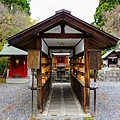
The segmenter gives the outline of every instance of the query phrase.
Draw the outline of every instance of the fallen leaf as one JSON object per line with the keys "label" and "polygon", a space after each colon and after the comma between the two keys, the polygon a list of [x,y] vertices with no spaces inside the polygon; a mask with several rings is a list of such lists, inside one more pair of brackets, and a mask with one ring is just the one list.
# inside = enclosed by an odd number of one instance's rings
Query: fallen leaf
{"label": "fallen leaf", "polygon": [[12,109],[14,107],[11,105],[8,106],[3,109],[3,112],[5,112]]}

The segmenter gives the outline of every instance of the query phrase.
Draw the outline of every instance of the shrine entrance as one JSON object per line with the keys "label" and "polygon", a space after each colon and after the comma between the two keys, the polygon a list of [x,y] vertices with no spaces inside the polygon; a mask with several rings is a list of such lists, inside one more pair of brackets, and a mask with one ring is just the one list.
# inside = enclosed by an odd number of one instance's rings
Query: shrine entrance
{"label": "shrine entrance", "polygon": [[57,67],[60,65],[64,65],[62,64],[66,62],[62,62],[57,66],[53,66],[53,56],[55,56],[55,52],[59,54],[59,58],[60,57],[64,55],[62,54],[69,53],[69,60],[70,58],[69,65],[64,69],[70,68],[70,82],[71,87],[78,99],[84,111],[89,111],[90,109],[90,90],[94,90],[95,96],[96,98],[96,88],[95,86],[91,87],[90,84],[90,70],[94,70],[94,82],[96,82],[96,71],[101,68],[101,51],[106,48],[112,47],[113,46],[117,43],[119,39],[108,34],[102,31],[72,15],[70,11],[64,10],[58,10],[60,11],[56,11],[55,15],[54,15],[43,21],[17,34],[7,39],[9,44],[16,47],[26,51],[28,51],[28,67],[32,69],[33,68],[37,70],[37,108],[41,110],[41,114],[44,111],[47,100],[48,97],[52,86],[52,73],[53,67]]}

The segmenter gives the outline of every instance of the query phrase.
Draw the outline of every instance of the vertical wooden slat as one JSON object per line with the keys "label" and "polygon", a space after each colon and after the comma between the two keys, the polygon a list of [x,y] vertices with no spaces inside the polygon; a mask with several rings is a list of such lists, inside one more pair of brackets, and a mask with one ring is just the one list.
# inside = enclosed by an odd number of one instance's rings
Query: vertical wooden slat
{"label": "vertical wooden slat", "polygon": [[[83,109],[84,109],[84,94],[86,93],[84,92],[85,86],[83,84],[81,84],[81,82],[73,76],[71,75],[71,87],[74,93],[74,92],[80,103],[80,102]],[[78,88],[76,89],[76,88]],[[77,90],[77,91],[76,91]]]}
{"label": "vertical wooden slat", "polygon": [[89,58],[89,53],[88,48],[89,50],[89,44],[88,39],[85,39],[84,42],[84,50],[85,64],[85,83],[84,96],[84,111],[89,111],[90,109],[90,71]]}
{"label": "vertical wooden slat", "polygon": [[36,41],[36,47],[39,51],[40,49],[40,69],[37,69],[37,108],[41,110],[42,113],[43,110],[43,101],[42,88],[42,74],[41,76],[42,70],[42,53],[41,49],[42,49],[41,39],[39,38],[37,38]]}

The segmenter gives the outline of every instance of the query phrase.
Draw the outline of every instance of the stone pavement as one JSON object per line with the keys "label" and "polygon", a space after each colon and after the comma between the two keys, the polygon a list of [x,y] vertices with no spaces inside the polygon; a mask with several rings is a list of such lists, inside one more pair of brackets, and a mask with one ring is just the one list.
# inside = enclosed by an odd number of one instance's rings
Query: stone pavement
{"label": "stone pavement", "polygon": [[[79,102],[76,97],[72,91],[70,87],[70,83],[53,83],[53,88],[50,96],[48,101],[46,105],[46,108],[42,115],[42,118],[50,118],[48,119],[57,118],[65,118],[63,119],[74,118],[81,119],[85,116],[89,116],[86,114],[85,115],[79,103]],[[41,118],[41,114],[40,116],[39,114],[37,118]]]}

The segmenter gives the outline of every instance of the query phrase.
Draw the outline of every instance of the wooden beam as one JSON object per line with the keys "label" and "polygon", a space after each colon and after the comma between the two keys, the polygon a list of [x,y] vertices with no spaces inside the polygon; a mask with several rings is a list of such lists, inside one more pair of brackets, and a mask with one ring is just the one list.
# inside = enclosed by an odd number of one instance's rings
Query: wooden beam
{"label": "wooden beam", "polygon": [[65,22],[63,20],[60,25],[61,27],[61,33],[65,33]]}
{"label": "wooden beam", "polygon": [[104,49],[88,49],[88,51],[102,51]]}
{"label": "wooden beam", "polygon": [[88,39],[85,39],[84,42],[84,50],[85,64],[85,83],[84,96],[84,111],[89,111],[90,109],[90,71],[89,58],[89,52],[88,51],[89,47],[89,43]]}
{"label": "wooden beam", "polygon": [[86,34],[74,33],[43,33],[45,34],[41,34],[40,37],[45,38],[88,38],[90,36],[84,35]]}
{"label": "wooden beam", "polygon": [[37,69],[37,108],[40,109],[41,113],[43,112],[43,99],[42,86],[42,74],[41,76],[42,72],[42,54],[41,47],[42,49],[41,39],[40,38],[36,38],[36,47],[39,51],[40,49],[40,69]]}
{"label": "wooden beam", "polygon": [[49,46],[49,49],[74,49],[74,46]]}
{"label": "wooden beam", "polygon": [[90,38],[89,43],[90,41],[89,45],[96,46],[96,48],[100,48],[98,49],[102,48],[102,50],[105,46],[106,48],[106,44],[108,46],[112,46],[112,44],[108,41],[104,40],[106,39],[102,40],[98,39],[94,37],[92,38]]}
{"label": "wooden beam", "polygon": [[91,34],[97,37],[98,38],[102,39],[100,40],[105,40],[112,44],[112,45],[116,45],[117,41],[118,43],[118,38],[115,37],[107,33],[106,33],[103,31],[95,27],[90,25],[91,24],[86,23],[83,21],[74,17],[75,16],[68,15],[67,14],[65,18],[66,24],[69,24],[70,26],[74,26],[78,29],[79,27],[79,29],[83,29],[83,31],[86,31]]}

